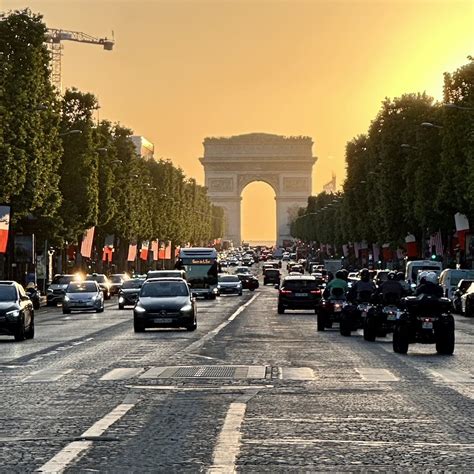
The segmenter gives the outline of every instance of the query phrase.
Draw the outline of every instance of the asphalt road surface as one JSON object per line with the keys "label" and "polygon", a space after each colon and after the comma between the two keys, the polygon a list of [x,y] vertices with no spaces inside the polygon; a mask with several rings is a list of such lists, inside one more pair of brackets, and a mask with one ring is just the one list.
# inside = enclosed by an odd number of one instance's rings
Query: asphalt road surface
{"label": "asphalt road surface", "polygon": [[425,470],[474,471],[473,363],[474,320],[456,317],[456,348],[454,356],[437,356],[433,345],[413,345],[405,356],[392,353],[391,336],[369,344],[358,334],[343,339],[337,329],[317,333],[315,315],[308,312],[276,313],[277,292],[271,285],[239,297],[232,296],[199,302],[198,331],[152,330],[137,335],[132,330],[132,309],[118,311],[116,300],[107,301],[105,313],[62,315],[60,308],[42,308],[36,312],[36,339],[16,344],[11,338],[0,337],[1,406],[0,417],[1,472],[218,472],[387,471]]}

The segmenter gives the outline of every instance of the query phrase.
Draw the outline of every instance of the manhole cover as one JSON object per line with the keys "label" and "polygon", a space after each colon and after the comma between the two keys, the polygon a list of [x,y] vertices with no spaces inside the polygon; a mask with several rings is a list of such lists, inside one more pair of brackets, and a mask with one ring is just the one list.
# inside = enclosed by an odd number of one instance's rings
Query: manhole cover
{"label": "manhole cover", "polygon": [[266,366],[187,366],[183,367],[156,367],[149,370],[140,376],[140,378],[150,379],[179,378],[219,378],[242,379],[248,378],[257,379],[265,379],[266,370]]}

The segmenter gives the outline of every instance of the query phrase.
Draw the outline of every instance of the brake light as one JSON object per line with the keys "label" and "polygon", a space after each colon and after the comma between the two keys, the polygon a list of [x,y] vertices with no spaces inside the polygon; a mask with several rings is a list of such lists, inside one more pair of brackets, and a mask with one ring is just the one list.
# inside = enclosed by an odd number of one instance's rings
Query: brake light
{"label": "brake light", "polygon": [[321,290],[319,289],[315,290],[311,290],[310,293],[313,294],[321,294]]}
{"label": "brake light", "polygon": [[280,294],[291,294],[292,292],[293,291],[289,290],[280,289]]}

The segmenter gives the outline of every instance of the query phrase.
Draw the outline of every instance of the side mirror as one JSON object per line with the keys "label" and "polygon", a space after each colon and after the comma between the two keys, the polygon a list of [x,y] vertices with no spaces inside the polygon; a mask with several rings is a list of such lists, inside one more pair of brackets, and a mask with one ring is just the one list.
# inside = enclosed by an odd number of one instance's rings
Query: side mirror
{"label": "side mirror", "polygon": [[278,290],[280,286],[279,284],[275,284],[274,287],[274,288]]}

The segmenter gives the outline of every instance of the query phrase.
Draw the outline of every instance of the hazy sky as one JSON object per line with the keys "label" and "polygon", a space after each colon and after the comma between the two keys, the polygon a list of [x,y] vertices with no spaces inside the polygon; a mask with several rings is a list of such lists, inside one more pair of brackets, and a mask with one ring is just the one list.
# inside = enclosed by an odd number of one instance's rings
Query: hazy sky
{"label": "hazy sky", "polygon": [[[319,159],[313,173],[313,192],[318,192],[334,170],[341,185],[344,174],[344,150],[347,140],[366,130],[385,96],[394,97],[406,92],[424,91],[441,100],[443,72],[453,70],[466,62],[466,55],[474,53],[474,1],[434,0],[323,1],[313,0],[147,0],[0,0],[1,9],[29,8],[42,13],[49,27],[80,31],[99,37],[115,34],[116,46],[113,52],[103,51],[100,47],[65,42],[63,61],[63,86],[94,92],[101,102],[100,117],[120,122],[154,142],[157,156],[169,157],[189,175],[203,182],[203,171],[198,159],[202,154],[202,139],[207,136],[224,136],[252,132],[266,132],[287,135],[310,135],[314,141],[314,153]],[[273,192],[266,184],[252,184],[244,191],[243,214],[243,236],[248,239],[275,239],[275,207]]]}

